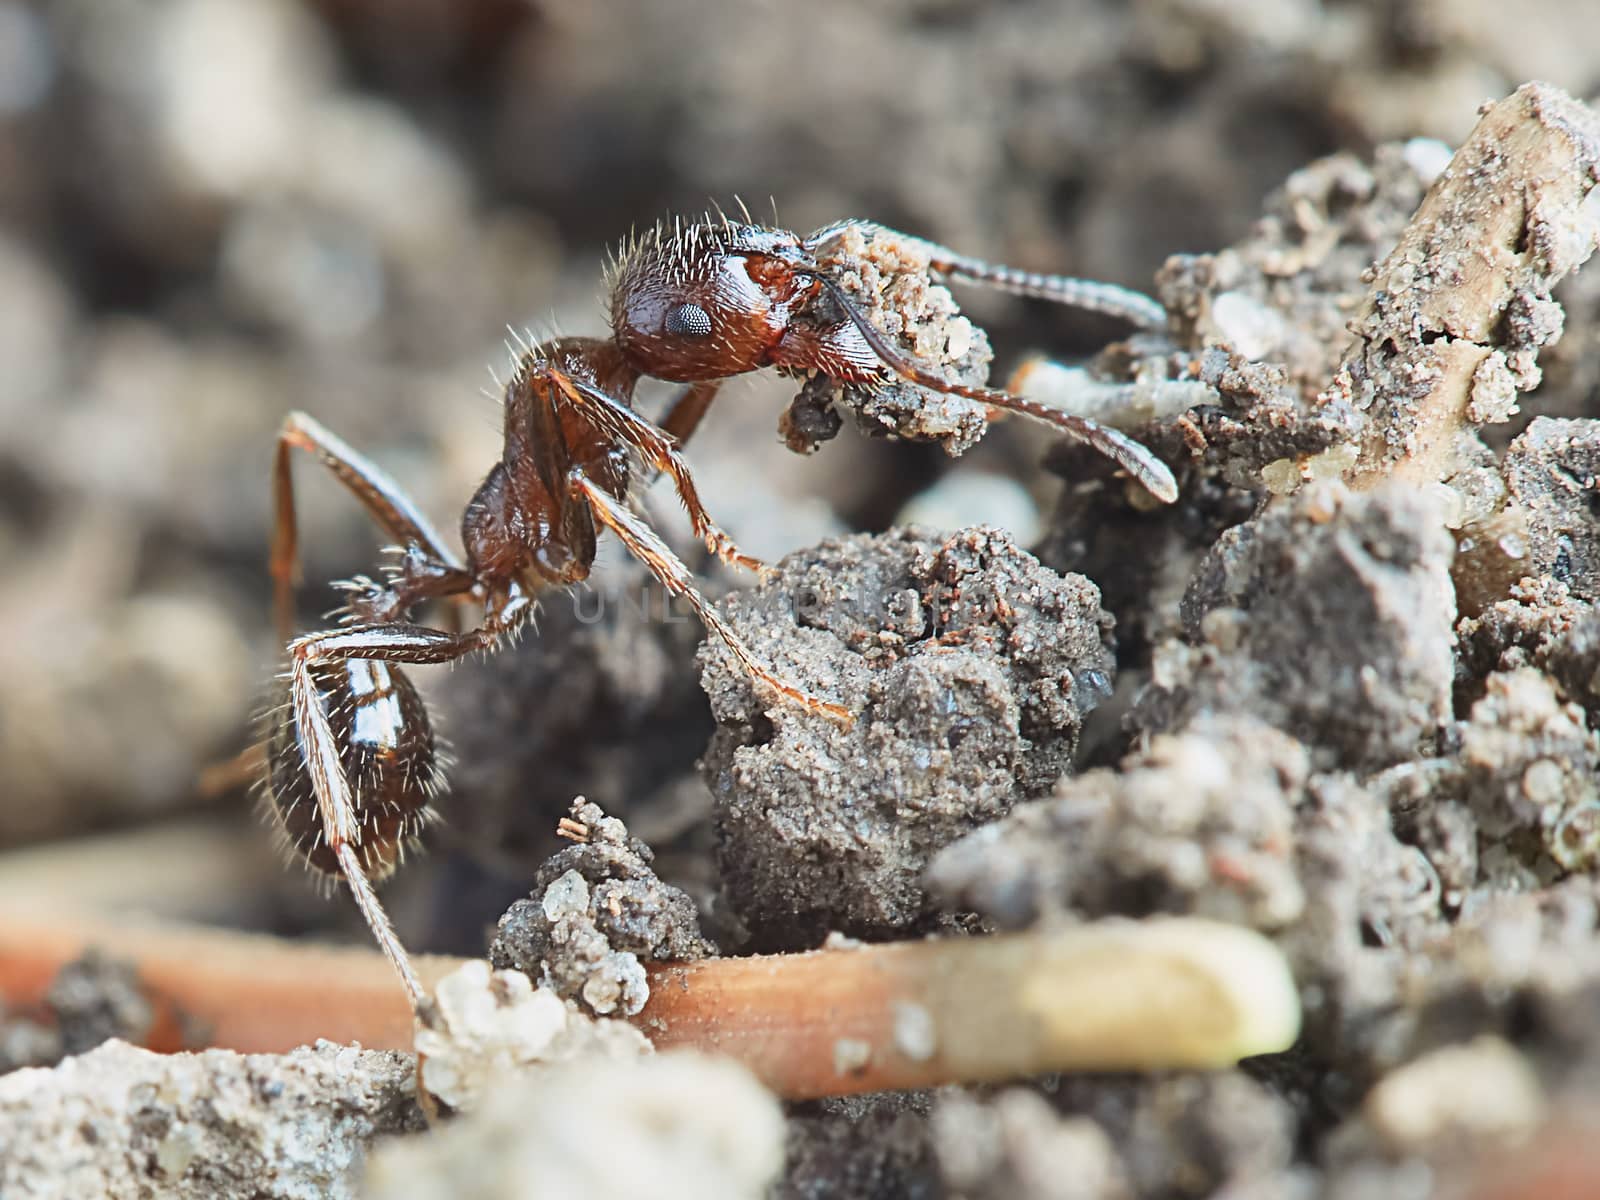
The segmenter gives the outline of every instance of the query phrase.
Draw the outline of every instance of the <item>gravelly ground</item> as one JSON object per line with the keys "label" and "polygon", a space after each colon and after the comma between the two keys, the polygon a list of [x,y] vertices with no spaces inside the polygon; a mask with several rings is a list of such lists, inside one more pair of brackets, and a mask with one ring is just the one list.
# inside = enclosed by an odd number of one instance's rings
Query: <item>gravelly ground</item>
{"label": "gravelly ground", "polygon": [[[1600,806],[1596,785],[1600,277],[1592,267],[1550,291],[1598,220],[1594,205],[1530,204],[1493,259],[1516,267],[1502,297],[1438,299],[1500,209],[1427,224],[1407,286],[1368,306],[1374,275],[1486,101],[1538,76],[1592,97],[1599,49],[1580,1],[1541,0],[1509,32],[1495,5],[907,4],[737,11],[702,0],[677,7],[190,0],[154,11],[65,1],[0,9],[0,354],[0,610],[19,631],[0,652],[0,843],[11,847],[203,809],[246,823],[246,803],[197,794],[196,767],[240,748],[272,659],[265,573],[268,447],[285,410],[302,406],[383,461],[445,527],[495,453],[495,402],[475,395],[507,321],[594,330],[601,247],[635,224],[740,192],[805,230],[854,213],[1026,266],[1067,268],[1156,290],[1175,315],[1167,336],[1118,342],[1095,363],[1106,380],[1178,375],[1211,385],[1217,401],[1146,423],[1139,433],[1179,470],[1183,499],[1157,511],[1094,457],[1009,421],[963,459],[843,433],[806,459],[786,453],[774,433],[792,381],[733,388],[690,451],[711,508],[743,545],[783,565],[782,583],[740,593],[725,609],[756,646],[869,714],[851,733],[762,709],[689,623],[615,602],[643,582],[612,553],[588,609],[557,601],[523,649],[430,682],[462,762],[437,849],[390,893],[409,945],[482,952],[493,919],[537,880],[535,930],[523,951],[575,994],[628,1005],[629,955],[810,946],[832,928],[875,937],[1158,912],[1200,912],[1263,929],[1295,963],[1309,1022],[1296,1052],[1214,1076],[1088,1078],[793,1108],[781,1194],[968,1196],[1426,1195],[1426,1170],[1472,1148],[1521,1146],[1557,1111],[1578,1117],[1600,1098]],[[373,1133],[415,1126],[398,1060],[368,1056],[382,1087],[351,1102],[329,1047],[281,1064],[157,1064],[108,1047],[45,1079],[86,1104],[108,1080],[187,1071],[201,1091],[290,1070],[346,1171]],[[48,1011],[0,1024],[7,1065],[47,1062],[145,1021],[102,965],[63,981]],[[121,1093],[107,1101],[107,1138],[221,1194],[300,1194],[271,1174],[280,1139],[235,1177],[205,1176],[216,1114],[116,1118]],[[1020,481],[1044,531],[1031,548],[963,509],[946,529],[858,536],[973,467]],[[958,291],[1007,372],[1026,348],[1089,351],[1122,331],[1100,320]],[[371,570],[373,542],[342,498],[305,479],[308,581]],[[581,792],[656,850],[573,848],[541,871],[555,821]],[[255,922],[290,932],[349,920],[290,878],[248,907]],[[1458,374],[1470,431],[1439,450],[1380,403],[1422,409]],[[262,1093],[240,1109],[272,1124],[286,1100]],[[310,587],[304,621],[330,605]]]}

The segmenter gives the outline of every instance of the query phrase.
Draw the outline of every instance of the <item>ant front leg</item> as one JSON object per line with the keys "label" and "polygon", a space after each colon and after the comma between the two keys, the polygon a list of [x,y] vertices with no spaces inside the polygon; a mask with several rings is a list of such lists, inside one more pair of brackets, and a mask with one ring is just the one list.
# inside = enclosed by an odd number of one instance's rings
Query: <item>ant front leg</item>
{"label": "ant front leg", "polygon": [[[713,379],[689,384],[680,390],[673,398],[661,417],[656,423],[663,433],[671,437],[680,449],[688,442],[698,428],[720,390],[724,379]],[[660,478],[662,471],[651,471],[649,477],[641,482],[640,491],[645,492]],[[765,572],[766,567],[759,567],[757,572]]]}
{"label": "ant front leg", "polygon": [[650,571],[670,594],[686,598],[708,631],[720,639],[747,674],[795,706],[823,716],[847,729],[854,723],[855,717],[847,708],[814,695],[784,680],[769,666],[762,662],[695,587],[693,577],[685,564],[679,560],[653,530],[618,499],[584,475],[581,470],[574,470],[569,477],[572,496],[588,503],[600,523],[613,532]]}
{"label": "ant front leg", "polygon": [[[648,466],[669,478],[689,517],[694,532],[714,555],[730,565],[746,569],[768,578],[773,570],[764,562],[739,550],[731,537],[717,525],[701,501],[689,467],[673,437],[597,386],[575,376],[548,367],[542,372],[533,372],[532,388],[549,387],[580,410],[591,423],[640,455]],[[713,386],[706,392],[690,388],[679,402],[688,407],[683,417],[671,413],[678,425],[692,432],[716,392]]]}
{"label": "ant front leg", "polygon": [[676,396],[659,423],[661,431],[671,437],[680,449],[687,443],[697,429],[724,382],[721,378],[693,383],[687,386]]}
{"label": "ant front leg", "polygon": [[433,815],[431,800],[443,788],[439,756],[425,706],[399,664],[447,663],[491,646],[527,613],[527,602],[520,597],[496,609],[493,622],[465,635],[398,622],[310,633],[289,646],[288,702],[278,710],[268,743],[264,791],[286,846],[317,874],[344,879],[375,938],[400,977],[418,1014],[426,1012],[427,995],[376,893],[375,885],[392,873]]}
{"label": "ant front leg", "polygon": [[415,546],[430,563],[428,573],[441,577],[435,594],[464,591],[472,582],[459,561],[427,520],[391,477],[307,414],[294,411],[287,416],[279,432],[274,459],[273,480],[275,518],[269,567],[274,583],[274,608],[281,638],[287,642],[293,630],[293,587],[299,582],[298,533],[290,453],[297,449],[311,453],[356,497],[373,521],[407,553]]}

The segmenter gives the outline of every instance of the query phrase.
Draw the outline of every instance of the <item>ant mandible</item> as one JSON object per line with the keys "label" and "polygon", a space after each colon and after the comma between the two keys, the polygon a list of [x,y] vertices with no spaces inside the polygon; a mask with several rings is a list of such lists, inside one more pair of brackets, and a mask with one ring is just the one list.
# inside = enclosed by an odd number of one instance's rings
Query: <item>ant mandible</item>
{"label": "ant mandible", "polygon": [[[701,222],[658,227],[627,246],[610,279],[611,338],[565,337],[525,350],[504,389],[503,453],[467,505],[460,528],[465,557],[458,557],[390,478],[307,415],[291,413],[278,436],[273,472],[275,523],[270,564],[278,623],[287,643],[286,701],[270,715],[262,785],[289,850],[330,881],[342,877],[420,1014],[427,995],[375,892],[433,816],[430,801],[441,788],[441,758],[424,705],[401,665],[446,663],[499,645],[528,621],[540,591],[578,583],[591,572],[599,531],[611,531],[673,595],[682,597],[755,682],[789,705],[848,725],[848,709],[790,684],[756,656],[698,591],[688,568],[629,506],[630,456],[670,479],[698,537],[724,562],[762,572],[764,565],[741,552],[704,509],[680,449],[697,427],[724,379],[768,367],[823,374],[842,384],[866,388],[899,380],[1036,418],[1107,455],[1162,501],[1177,497],[1173,475],[1147,449],[1113,430],[1007,392],[947,381],[893,347],[813,254],[822,239],[849,227],[892,234],[866,222],[843,222],[805,238],[781,229],[709,217]],[[291,459],[293,450],[309,451],[347,488],[394,543],[398,555],[379,582],[362,576],[341,585],[348,600],[339,626],[290,638],[298,555]],[[930,243],[893,234],[919,247],[938,276],[1109,313],[1141,326],[1159,326],[1166,316],[1155,301],[1113,286],[1025,272],[964,257]],[[657,426],[632,409],[634,386],[645,376],[687,385]],[[466,632],[416,623],[416,607],[443,598],[476,605],[482,618]]]}

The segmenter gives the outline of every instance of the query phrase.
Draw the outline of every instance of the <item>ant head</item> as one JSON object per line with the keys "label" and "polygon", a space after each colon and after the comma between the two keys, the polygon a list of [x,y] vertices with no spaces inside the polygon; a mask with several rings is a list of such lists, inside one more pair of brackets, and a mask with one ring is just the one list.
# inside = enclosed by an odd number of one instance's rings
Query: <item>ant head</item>
{"label": "ant head", "polygon": [[634,368],[657,379],[690,382],[741,374],[770,364],[770,351],[784,333],[791,313],[816,292],[815,266],[797,234],[753,225],[710,220],[688,225],[659,226],[625,247],[611,281],[610,304],[614,339]]}

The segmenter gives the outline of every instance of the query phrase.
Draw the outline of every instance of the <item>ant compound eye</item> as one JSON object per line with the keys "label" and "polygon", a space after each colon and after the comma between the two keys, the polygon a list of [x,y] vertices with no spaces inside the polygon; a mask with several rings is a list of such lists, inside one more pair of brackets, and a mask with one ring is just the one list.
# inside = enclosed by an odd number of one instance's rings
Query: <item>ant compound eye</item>
{"label": "ant compound eye", "polygon": [[667,334],[676,336],[705,337],[712,332],[712,322],[706,311],[699,306],[691,303],[684,303],[676,306],[667,313],[665,319],[665,330]]}

